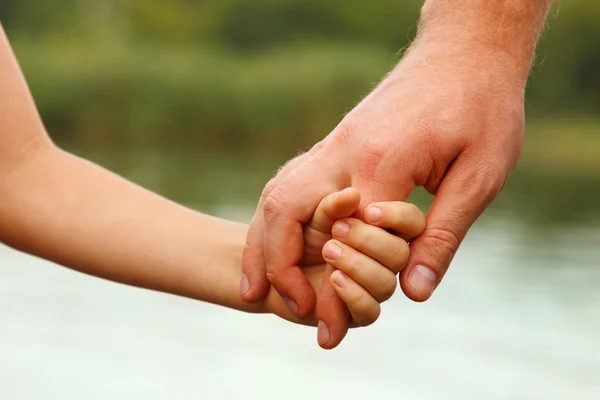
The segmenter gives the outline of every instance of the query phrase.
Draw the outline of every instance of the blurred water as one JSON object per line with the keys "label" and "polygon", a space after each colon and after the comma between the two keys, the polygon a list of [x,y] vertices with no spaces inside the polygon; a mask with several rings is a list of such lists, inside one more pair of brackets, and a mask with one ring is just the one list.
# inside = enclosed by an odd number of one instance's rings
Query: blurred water
{"label": "blurred water", "polygon": [[[532,221],[500,209],[491,211],[474,227],[457,256],[450,272],[434,298],[424,305],[407,301],[400,292],[384,306],[382,316],[373,327],[352,331],[340,348],[328,353],[317,348],[315,329],[295,326],[272,317],[248,315],[184,299],[114,284],[82,275],[0,246],[0,399],[229,399],[376,399],[380,398],[441,399],[600,399],[600,233],[593,219],[573,220],[568,224],[549,219]],[[246,221],[252,210],[251,199],[232,201],[230,185],[212,186],[215,197],[207,202],[212,213]],[[149,177],[156,168],[143,171],[124,168],[120,171],[160,191],[162,180]],[[243,171],[228,179],[238,182]],[[215,172],[207,180],[224,178]]]}

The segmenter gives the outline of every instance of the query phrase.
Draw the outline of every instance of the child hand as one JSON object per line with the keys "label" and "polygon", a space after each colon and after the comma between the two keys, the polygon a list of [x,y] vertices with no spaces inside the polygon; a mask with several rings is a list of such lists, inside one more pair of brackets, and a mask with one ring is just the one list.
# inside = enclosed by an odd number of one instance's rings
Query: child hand
{"label": "child hand", "polygon": [[[305,319],[297,319],[290,313],[281,297],[272,288],[267,299],[267,307],[279,316],[298,323],[319,326],[318,341],[323,348],[334,348],[341,342],[349,326],[355,327],[371,325],[380,315],[380,303],[389,299],[397,287],[396,275],[405,266],[409,252],[407,243],[403,238],[409,240],[421,233],[425,225],[425,217],[414,205],[401,202],[384,202],[370,204],[365,211],[380,210],[378,226],[369,225],[355,218],[348,218],[357,210],[361,197],[355,189],[349,188],[330,195],[323,199],[304,231],[305,254],[301,264],[303,271],[319,295],[316,312]],[[326,315],[334,315],[333,319],[324,320]],[[317,254],[315,248],[322,250]],[[331,232],[333,227],[333,240]]]}

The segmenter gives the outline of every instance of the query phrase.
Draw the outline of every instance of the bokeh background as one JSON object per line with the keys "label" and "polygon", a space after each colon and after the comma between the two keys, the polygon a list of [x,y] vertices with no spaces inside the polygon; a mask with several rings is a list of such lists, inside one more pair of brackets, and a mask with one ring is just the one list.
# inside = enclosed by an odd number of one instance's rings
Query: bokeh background
{"label": "bokeh background", "polygon": [[[332,353],[318,350],[315,330],[288,325],[270,316],[251,316],[166,295],[116,285],[77,274],[3,247],[0,251],[0,399],[203,399],[340,398],[353,399],[397,397],[416,399],[600,399],[600,37],[600,3],[582,0],[558,1],[538,49],[527,93],[527,133],[522,160],[502,194],[471,231],[438,293],[426,304],[413,304],[400,293],[384,306],[381,320],[371,328],[351,332],[345,343]],[[279,165],[324,137],[359,100],[392,68],[415,33],[421,0],[47,0],[35,2],[1,0],[0,15],[51,136],[60,145],[167,197],[209,213],[248,222],[262,187]],[[412,199],[426,210],[431,197],[419,190]]]}

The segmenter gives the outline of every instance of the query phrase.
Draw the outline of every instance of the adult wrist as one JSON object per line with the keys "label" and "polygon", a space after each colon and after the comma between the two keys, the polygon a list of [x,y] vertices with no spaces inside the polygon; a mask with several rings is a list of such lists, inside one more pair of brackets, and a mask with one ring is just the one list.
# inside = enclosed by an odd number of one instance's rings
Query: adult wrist
{"label": "adult wrist", "polygon": [[490,0],[483,2],[479,0],[460,0],[449,2],[442,0],[427,0],[422,8],[421,17],[417,38],[409,52],[415,48],[430,47],[446,48],[448,53],[456,53],[463,54],[475,62],[490,63],[489,68],[500,67],[515,75],[524,87],[534,55],[535,46],[552,0],[517,0],[510,2],[502,0]]}

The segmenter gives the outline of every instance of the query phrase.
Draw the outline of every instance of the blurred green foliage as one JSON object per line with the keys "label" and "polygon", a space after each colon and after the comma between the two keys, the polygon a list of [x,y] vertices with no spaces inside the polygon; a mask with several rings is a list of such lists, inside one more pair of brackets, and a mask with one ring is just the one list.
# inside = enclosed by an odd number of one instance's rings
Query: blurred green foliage
{"label": "blurred green foliage", "polygon": [[[315,142],[327,134],[339,121],[396,63],[415,32],[422,0],[115,0],[45,0],[34,3],[14,0],[1,0],[0,17],[10,37],[51,135],[62,144],[113,148],[119,146],[224,149],[280,150],[295,151]],[[530,116],[585,115],[597,113],[600,107],[600,3],[581,0],[564,1],[557,3],[540,47],[528,90],[528,112]]]}

